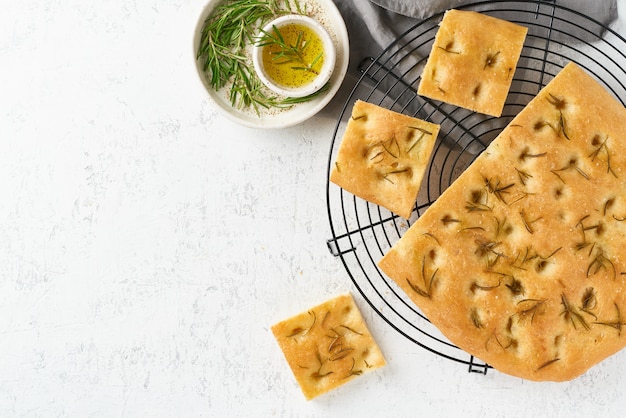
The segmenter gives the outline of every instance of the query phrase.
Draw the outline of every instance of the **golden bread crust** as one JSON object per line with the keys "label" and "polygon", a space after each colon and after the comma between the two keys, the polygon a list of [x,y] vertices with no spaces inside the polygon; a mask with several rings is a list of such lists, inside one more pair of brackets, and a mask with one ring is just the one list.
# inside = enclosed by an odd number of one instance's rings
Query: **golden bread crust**
{"label": "golden bread crust", "polygon": [[373,104],[358,100],[354,104],[351,115],[341,142],[336,159],[331,171],[330,180],[347,191],[363,199],[384,207],[405,218],[409,218],[413,210],[423,177],[427,167],[439,129],[438,125],[389,110]]}
{"label": "golden bread crust", "polygon": [[527,32],[527,28],[498,18],[471,11],[461,11],[452,9],[446,12],[438,30],[418,88],[418,94],[478,112],[498,117],[500,116],[515,72]]}
{"label": "golden bread crust", "polygon": [[602,86],[575,64],[570,63],[533,99],[472,164],[412,226],[379,263],[380,268],[397,283],[433,323],[456,345],[503,372],[526,379],[561,381],[573,379],[626,345],[626,286],[626,155],[626,110]]}
{"label": "golden bread crust", "polygon": [[272,331],[306,399],[310,400],[348,382],[358,376],[384,366],[386,361],[369,331],[354,300],[350,294],[343,294],[272,326]]}

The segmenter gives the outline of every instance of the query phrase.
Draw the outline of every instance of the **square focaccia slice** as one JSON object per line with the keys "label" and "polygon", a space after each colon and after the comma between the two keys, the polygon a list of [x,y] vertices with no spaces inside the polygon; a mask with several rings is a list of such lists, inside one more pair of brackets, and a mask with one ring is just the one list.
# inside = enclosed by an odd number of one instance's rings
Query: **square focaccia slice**
{"label": "square focaccia slice", "polygon": [[434,144],[440,128],[438,125],[358,100],[354,104],[351,115],[339,147],[335,163],[331,170],[330,181],[356,196],[385,208],[407,219],[411,216],[425,171],[429,163]]}
{"label": "square focaccia slice", "polygon": [[438,30],[418,87],[418,94],[481,113],[498,117],[502,112],[527,33],[527,28],[498,18],[471,11],[461,11],[452,9],[446,12]]}
{"label": "square focaccia slice", "polygon": [[310,400],[348,382],[358,376],[384,366],[385,360],[378,346],[370,333],[356,304],[350,294],[342,294],[308,310],[278,323],[272,327],[272,331],[306,399]]}
{"label": "square focaccia slice", "polygon": [[511,122],[474,162],[423,214],[379,262],[381,269],[398,284],[423,312],[454,344],[505,373],[531,380],[563,381],[573,379],[626,345],[626,151],[626,110],[594,79],[574,63],[569,63]]}

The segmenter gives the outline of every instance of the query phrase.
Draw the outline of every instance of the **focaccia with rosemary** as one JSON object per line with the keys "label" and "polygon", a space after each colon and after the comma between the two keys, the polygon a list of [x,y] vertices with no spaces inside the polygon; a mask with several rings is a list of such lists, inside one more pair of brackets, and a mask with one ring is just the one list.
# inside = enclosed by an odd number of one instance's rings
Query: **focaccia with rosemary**
{"label": "focaccia with rosemary", "polygon": [[472,11],[453,10],[446,11],[438,30],[418,87],[418,94],[488,115],[499,117],[502,112],[527,33],[526,27],[488,15]]}
{"label": "focaccia with rosemary", "polygon": [[626,110],[595,79],[571,62],[522,110],[474,162],[423,214],[379,262],[380,267],[454,344],[505,373],[531,380],[563,381],[573,379],[626,345],[626,172]]}
{"label": "focaccia with rosemary", "polygon": [[439,125],[393,111],[358,99],[354,104],[350,118],[340,144],[337,156],[330,175],[330,181],[358,197],[381,206],[405,218],[411,216],[426,168],[429,163],[434,144],[439,131]]}
{"label": "focaccia with rosemary", "polygon": [[301,389],[307,400],[317,397],[365,373],[372,371],[385,365],[385,360],[378,346],[370,332],[352,296],[348,293],[340,295],[308,310],[276,324],[272,327],[272,331]]}

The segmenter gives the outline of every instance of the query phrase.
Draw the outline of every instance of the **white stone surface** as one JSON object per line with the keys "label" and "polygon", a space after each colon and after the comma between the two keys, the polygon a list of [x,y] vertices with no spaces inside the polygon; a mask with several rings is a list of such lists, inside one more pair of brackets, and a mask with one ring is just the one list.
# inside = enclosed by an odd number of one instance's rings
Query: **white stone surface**
{"label": "white stone surface", "polygon": [[329,254],[325,242],[329,235],[325,196],[327,157],[339,103],[333,103],[323,114],[299,126],[279,131],[261,131],[240,127],[218,114],[208,103],[195,77],[191,48],[192,32],[204,3],[200,0],[87,0],[8,0],[0,2],[0,417],[63,417],[382,416],[503,416],[620,416],[626,397],[621,387],[626,381],[626,351],[616,355],[572,383],[530,383],[491,371],[485,376],[467,373],[465,368],[421,349],[392,330],[354,293],[389,365],[312,402],[305,402],[271,334],[269,325],[343,291],[355,291],[340,261]]}

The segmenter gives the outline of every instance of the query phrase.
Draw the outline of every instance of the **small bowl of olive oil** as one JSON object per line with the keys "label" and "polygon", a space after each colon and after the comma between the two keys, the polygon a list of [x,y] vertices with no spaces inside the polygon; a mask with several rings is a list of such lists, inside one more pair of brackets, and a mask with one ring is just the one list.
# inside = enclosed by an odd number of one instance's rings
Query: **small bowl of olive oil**
{"label": "small bowl of olive oil", "polygon": [[262,28],[254,44],[252,55],[255,70],[263,84],[276,93],[283,96],[297,98],[311,95],[326,86],[332,75],[336,59],[335,47],[331,37],[324,27],[317,21],[307,16],[290,14],[282,16],[270,22]]}

